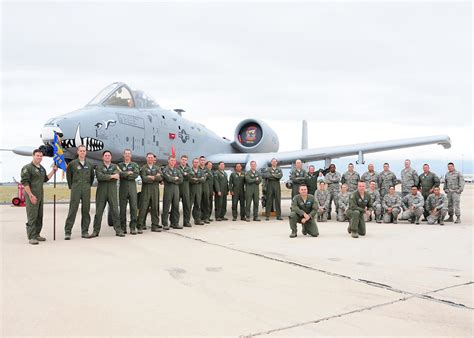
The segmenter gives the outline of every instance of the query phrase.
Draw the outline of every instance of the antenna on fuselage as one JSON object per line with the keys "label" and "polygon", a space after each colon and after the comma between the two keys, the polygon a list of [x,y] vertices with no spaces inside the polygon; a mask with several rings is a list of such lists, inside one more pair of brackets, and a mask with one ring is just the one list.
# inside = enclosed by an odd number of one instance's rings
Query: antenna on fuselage
{"label": "antenna on fuselage", "polygon": [[182,109],[174,109],[174,111],[178,113],[179,116],[182,116],[182,113],[186,111]]}

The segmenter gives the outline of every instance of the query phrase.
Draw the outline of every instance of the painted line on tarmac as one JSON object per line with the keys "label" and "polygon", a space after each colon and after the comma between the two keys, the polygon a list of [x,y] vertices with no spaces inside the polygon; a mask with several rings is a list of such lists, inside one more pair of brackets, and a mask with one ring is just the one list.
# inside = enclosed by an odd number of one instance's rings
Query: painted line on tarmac
{"label": "painted line on tarmac", "polygon": [[167,233],[182,237],[188,239],[200,242],[204,244],[211,245],[227,249],[233,251],[255,256],[269,260],[286,264],[322,273],[331,276],[346,279],[374,287],[397,293],[437,302],[443,304],[459,308],[472,309],[472,307],[459,303],[452,302],[447,300],[439,299],[431,296],[428,294],[455,287],[472,284],[472,281],[460,284],[458,284],[435,290],[419,294],[419,293],[410,292],[395,288],[389,285],[369,280],[354,278],[350,276],[337,273],[321,269],[300,263],[279,258],[273,257],[258,253],[230,247],[225,245],[211,242],[172,231]]}

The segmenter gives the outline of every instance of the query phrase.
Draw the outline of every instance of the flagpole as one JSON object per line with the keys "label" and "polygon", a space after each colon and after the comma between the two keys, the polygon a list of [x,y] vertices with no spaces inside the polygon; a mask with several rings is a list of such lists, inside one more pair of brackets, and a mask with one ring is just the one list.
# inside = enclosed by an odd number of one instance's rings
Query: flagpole
{"label": "flagpole", "polygon": [[53,201],[53,240],[56,240],[56,170],[54,173],[54,187],[53,192],[54,190]]}

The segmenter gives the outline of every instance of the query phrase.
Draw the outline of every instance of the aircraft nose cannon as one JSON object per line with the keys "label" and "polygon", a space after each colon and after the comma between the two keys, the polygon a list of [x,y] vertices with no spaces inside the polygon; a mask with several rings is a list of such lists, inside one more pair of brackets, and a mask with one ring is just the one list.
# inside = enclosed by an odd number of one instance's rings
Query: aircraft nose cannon
{"label": "aircraft nose cannon", "polygon": [[43,152],[43,155],[49,157],[53,157],[54,153],[54,149],[53,149],[52,145],[48,144],[46,145],[42,145],[38,148]]}

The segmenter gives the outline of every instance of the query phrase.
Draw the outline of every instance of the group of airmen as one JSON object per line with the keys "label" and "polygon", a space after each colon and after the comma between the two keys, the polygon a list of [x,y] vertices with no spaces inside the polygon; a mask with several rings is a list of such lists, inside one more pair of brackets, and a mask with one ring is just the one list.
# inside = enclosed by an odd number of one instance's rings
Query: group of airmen
{"label": "group of airmen", "polygon": [[[102,155],[102,162],[95,166],[86,156],[87,150],[83,145],[77,147],[77,157],[68,164],[66,174],[68,186],[71,191],[68,214],[65,223],[65,240],[70,240],[78,209],[81,204],[81,237],[86,239],[99,237],[104,210],[108,204],[116,236],[124,237],[128,230],[131,235],[142,234],[147,228],[146,224],[147,214],[151,215],[151,231],[155,232],[192,226],[191,216],[195,225],[208,224],[213,221],[211,214],[214,205],[215,221],[225,221],[227,212],[227,196],[231,194],[232,206],[232,220],[259,221],[260,183],[264,185],[263,190],[265,198],[265,219],[269,220],[273,209],[277,220],[283,220],[281,212],[281,181],[283,173],[276,159],[272,159],[269,167],[259,171],[255,161],[250,162],[250,170],[244,172],[242,164],[236,164],[232,173],[228,177],[224,162],[219,162],[215,171],[214,165],[203,156],[192,159],[190,166],[187,155],[182,155],[178,160],[173,156],[169,156],[167,165],[161,169],[156,162],[156,156],[152,153],[146,154],[146,163],[141,167],[132,160],[131,149],[124,149],[121,163],[113,164],[111,152],[106,150]],[[292,239],[297,236],[297,224],[302,223],[304,235],[318,236],[317,220],[323,222],[331,219],[332,205],[334,204],[338,222],[349,221],[348,232],[354,237],[365,234],[365,222],[371,220],[397,223],[398,216],[418,225],[423,214],[429,225],[453,220],[453,215],[457,215],[455,223],[460,223],[460,196],[464,187],[463,175],[455,170],[453,163],[449,163],[444,180],[444,195],[440,190],[440,179],[429,170],[429,165],[425,164],[421,175],[411,168],[409,159],[405,161],[405,168],[401,173],[402,196],[395,192],[397,178],[386,162],[382,173],[375,173],[373,164],[369,164],[367,172],[360,176],[351,163],[343,175],[336,171],[336,166],[331,164],[325,176],[312,165],[306,173],[301,161],[297,160],[290,174],[292,202],[289,218]],[[58,169],[55,165],[49,174],[41,164],[43,153],[38,149],[33,152],[33,161],[22,168],[21,181],[26,190],[27,235],[30,245],[47,240],[40,235],[43,219],[43,183],[48,181]],[[92,233],[89,233],[90,219],[91,186],[97,178],[96,207]],[[160,225],[160,184],[164,185],[161,219]],[[136,180],[141,177],[142,189],[138,199]],[[129,207],[130,220],[127,228],[127,207]],[[182,204],[183,216],[180,224],[180,203]],[[450,218],[444,220],[447,212]]]}
{"label": "group of airmen", "polygon": [[[462,174],[456,170],[453,162],[447,163],[448,171],[444,176],[443,185],[444,193],[440,190],[441,180],[435,173],[431,172],[429,164],[423,164],[423,172],[419,175],[411,166],[411,162],[408,158],[398,180],[388,163],[384,163],[382,172],[376,173],[373,163],[368,165],[368,170],[361,175],[354,170],[354,165],[349,163],[347,171],[342,174],[336,171],[336,166],[331,164],[325,176],[321,171],[316,171],[314,166],[310,166],[308,172],[303,169],[301,161],[296,161],[293,169],[290,174],[293,202],[290,217],[291,237],[296,237],[296,222],[302,220],[301,205],[311,205],[313,213],[309,219],[324,222],[331,219],[332,205],[334,204],[338,221],[342,222],[349,221],[348,232],[356,238],[360,235],[365,235],[365,222],[375,219],[376,223],[397,223],[399,219],[407,220],[411,223],[420,224],[421,216],[429,224],[437,224],[442,225],[446,222],[461,223],[460,197],[464,187],[464,179]],[[314,236],[318,235],[317,225],[311,221],[310,227],[312,231],[308,231],[303,224],[303,234],[309,233]],[[401,193],[396,193],[395,186],[401,183]],[[447,213],[449,217],[445,219]]]}

